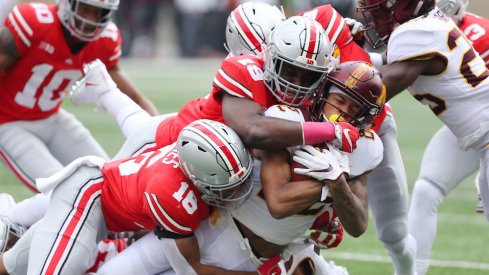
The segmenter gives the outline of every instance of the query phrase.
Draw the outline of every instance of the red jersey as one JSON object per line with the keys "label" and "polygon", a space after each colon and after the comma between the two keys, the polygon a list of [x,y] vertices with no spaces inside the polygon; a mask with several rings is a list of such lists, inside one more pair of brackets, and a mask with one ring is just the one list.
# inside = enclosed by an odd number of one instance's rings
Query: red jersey
{"label": "red jersey", "polygon": [[262,58],[251,56],[236,56],[224,60],[214,78],[213,83],[213,88],[210,94],[205,97],[192,100],[183,106],[179,111],[176,117],[165,120],[159,125],[156,136],[156,144],[157,148],[170,144],[176,141],[181,130],[190,123],[199,119],[208,119],[220,122],[225,123],[222,112],[222,91],[237,97],[250,99],[260,105],[265,109],[278,103],[275,98],[265,85],[263,78],[263,68],[264,62]]}
{"label": "red jersey", "polygon": [[338,47],[339,53],[335,53],[335,57],[339,55],[341,63],[348,61],[356,61],[361,60],[370,63],[370,59],[367,53],[357,44],[353,40],[349,26],[344,23],[343,18],[330,4],[326,5],[322,5],[315,8],[299,14],[315,20],[321,24],[326,32],[332,44],[334,44]]}
{"label": "red jersey", "polygon": [[133,157],[106,163],[102,170],[104,181],[101,195],[102,209],[108,229],[115,232],[134,231],[142,229],[153,230],[157,226],[174,235],[189,235],[200,225],[200,221],[209,216],[209,207],[201,198],[200,193],[193,183],[186,178],[179,166],[179,160],[176,149],[176,145],[172,144],[158,150],[152,151]]}
{"label": "red jersey", "polygon": [[98,58],[105,63],[108,69],[113,68],[118,62],[120,55],[120,48],[121,40],[118,28],[112,23],[105,29],[100,38],[95,41],[87,43],[78,53],[72,54],[63,35],[63,28],[56,12],[56,6],[42,3],[26,3],[16,6],[8,16],[5,25],[13,35],[17,49],[21,57],[9,68],[0,73],[0,86],[3,90],[0,94],[0,123],[21,120],[36,120],[46,118],[58,111],[68,88],[83,76],[82,70],[83,64],[93,61]]}
{"label": "red jersey", "polygon": [[482,17],[476,15],[471,13],[466,12],[464,16],[461,24],[459,27],[465,34],[468,39],[472,42],[475,49],[480,55],[484,60],[487,68],[489,68],[489,19]]}

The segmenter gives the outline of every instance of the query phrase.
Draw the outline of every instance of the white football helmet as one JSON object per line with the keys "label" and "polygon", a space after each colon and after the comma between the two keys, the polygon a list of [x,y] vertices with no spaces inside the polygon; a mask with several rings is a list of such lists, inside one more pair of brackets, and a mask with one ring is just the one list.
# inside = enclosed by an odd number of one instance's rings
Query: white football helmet
{"label": "white football helmet", "polygon": [[261,55],[263,48],[267,45],[271,31],[275,28],[275,26],[284,20],[285,16],[277,7],[261,2],[253,2],[246,2],[236,7],[228,16],[226,28],[226,47],[233,56],[246,55]]}
{"label": "white football helmet", "polygon": [[279,24],[271,34],[270,41],[265,53],[264,80],[266,85],[279,102],[290,106],[299,107],[307,104],[316,91],[324,76],[334,68],[333,47],[329,39],[321,25],[314,20],[303,16],[293,16]]}
{"label": "white football helmet", "polygon": [[240,206],[250,196],[252,187],[252,177],[250,177],[252,170],[253,160],[250,154],[236,133],[229,127],[221,123],[211,120],[201,119],[191,123],[183,129],[179,135],[177,142],[177,149],[180,160],[181,167],[186,176],[192,181],[202,194],[202,198],[206,203],[220,207],[234,209]]}
{"label": "white football helmet", "polygon": [[461,23],[463,18],[465,14],[466,9],[469,3],[469,0],[436,0],[436,4],[440,9],[454,20],[457,25]]}
{"label": "white football helmet", "polygon": [[[113,12],[117,10],[120,0],[57,0],[57,11],[60,21],[64,27],[68,29],[73,36],[82,41],[92,41],[97,39],[110,22]],[[79,14],[79,9],[81,3],[102,9],[102,16],[99,21],[94,21],[90,19],[86,18]]]}

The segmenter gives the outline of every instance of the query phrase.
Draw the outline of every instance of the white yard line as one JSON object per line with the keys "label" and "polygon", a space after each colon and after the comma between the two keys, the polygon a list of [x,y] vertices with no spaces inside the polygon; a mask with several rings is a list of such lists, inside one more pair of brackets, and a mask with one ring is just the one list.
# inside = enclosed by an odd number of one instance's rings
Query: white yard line
{"label": "white yard line", "polygon": [[[373,262],[390,263],[391,261],[388,256],[367,254],[356,253],[334,252],[323,250],[322,249],[321,254],[327,258],[325,259],[336,259],[357,261],[368,262]],[[475,262],[463,261],[441,260],[430,259],[430,266],[441,267],[448,267],[464,269],[489,270],[489,263]]]}

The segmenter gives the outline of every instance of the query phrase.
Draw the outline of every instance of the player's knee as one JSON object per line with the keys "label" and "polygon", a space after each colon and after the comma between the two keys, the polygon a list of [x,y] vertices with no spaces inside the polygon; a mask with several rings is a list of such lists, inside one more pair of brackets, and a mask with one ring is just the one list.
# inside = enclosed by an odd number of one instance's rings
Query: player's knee
{"label": "player's knee", "polygon": [[379,239],[384,243],[386,244],[390,244],[398,242],[404,239],[408,235],[407,232],[408,232],[407,227],[406,221],[400,220],[396,220],[398,221],[393,221],[390,223],[381,228],[378,228],[379,235]]}
{"label": "player's knee", "polygon": [[415,183],[413,190],[412,197],[416,197],[417,199],[415,200],[421,200],[419,201],[427,202],[438,201],[440,197],[445,197],[445,192],[439,187],[440,185],[432,181],[423,178],[419,178]]}

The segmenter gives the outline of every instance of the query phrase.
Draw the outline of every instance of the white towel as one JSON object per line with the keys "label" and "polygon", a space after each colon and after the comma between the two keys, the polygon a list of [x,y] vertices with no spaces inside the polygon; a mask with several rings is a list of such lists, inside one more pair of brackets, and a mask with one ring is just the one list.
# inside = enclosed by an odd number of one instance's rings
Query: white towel
{"label": "white towel", "polygon": [[105,163],[105,159],[95,156],[84,156],[86,157],[81,157],[75,160],[69,164],[61,170],[46,178],[37,178],[36,183],[37,189],[41,192],[46,195],[55,187],[74,173],[79,166],[85,165],[91,167],[97,167],[101,169]]}

